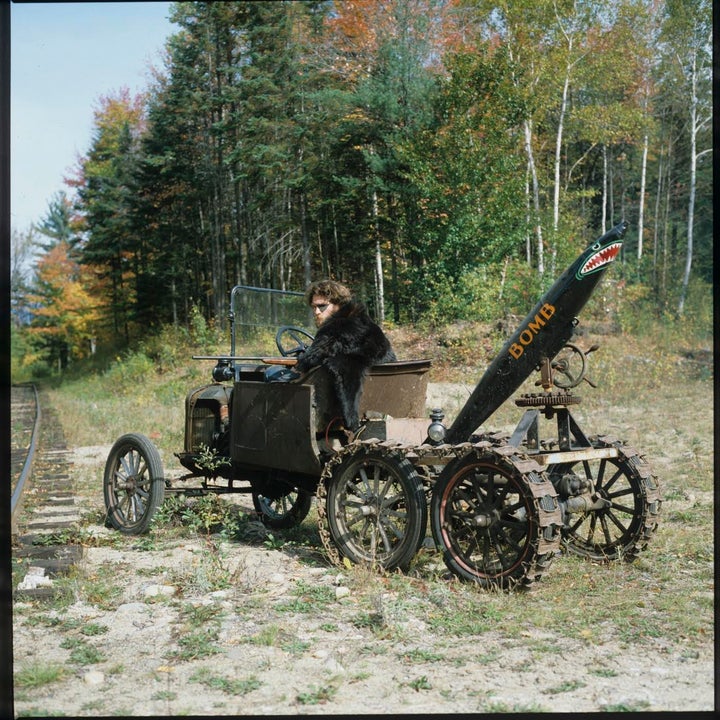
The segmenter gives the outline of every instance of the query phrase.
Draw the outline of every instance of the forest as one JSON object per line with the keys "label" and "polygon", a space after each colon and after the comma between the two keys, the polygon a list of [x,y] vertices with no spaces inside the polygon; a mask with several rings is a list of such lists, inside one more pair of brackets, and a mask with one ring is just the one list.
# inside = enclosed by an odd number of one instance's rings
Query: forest
{"label": "forest", "polygon": [[[585,245],[624,218],[629,224],[622,259],[613,272],[625,289],[625,301],[675,323],[712,304],[712,3],[708,0],[287,0],[267,2],[179,2],[171,4],[172,33],[147,91],[134,97],[125,89],[109,89],[94,108],[92,142],[31,232],[12,234],[11,294],[13,345],[31,362],[61,369],[102,349],[118,352],[164,325],[187,326],[197,316],[221,330],[226,327],[230,289],[237,284],[299,291],[319,276],[345,281],[381,323],[398,325],[494,319],[513,312],[524,314]],[[20,268],[32,247],[40,252],[30,274]]]}

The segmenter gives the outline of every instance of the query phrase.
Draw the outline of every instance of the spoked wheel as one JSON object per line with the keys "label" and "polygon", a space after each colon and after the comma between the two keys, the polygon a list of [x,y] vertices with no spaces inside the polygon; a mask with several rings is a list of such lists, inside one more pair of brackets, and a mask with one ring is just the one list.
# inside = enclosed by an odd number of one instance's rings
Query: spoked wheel
{"label": "spoked wheel", "polygon": [[376,565],[387,570],[407,569],[423,538],[427,524],[427,506],[421,479],[410,462],[400,455],[362,448],[347,457],[335,468],[328,482],[326,494],[326,513],[330,536],[342,555],[357,564]]}
{"label": "spoked wheel", "polygon": [[597,561],[607,561],[621,559],[632,561],[647,545],[658,526],[661,501],[659,485],[649,466],[641,457],[618,441],[606,442],[594,438],[593,447],[618,447],[619,457],[580,461],[576,463],[551,466],[548,471],[551,477],[571,473],[590,483],[594,493],[610,503],[606,508],[570,515],[563,530],[563,545],[569,552]]}
{"label": "spoked wheel", "polygon": [[431,517],[433,535],[448,568],[462,578],[476,582],[486,588],[507,589],[529,585],[540,578],[559,548],[559,511],[553,486],[544,476],[534,472],[523,473],[506,457],[496,456],[491,453],[473,452],[448,466],[439,478],[433,491]]}
{"label": "spoked wheel", "polygon": [[141,534],[148,530],[153,516],[163,501],[165,488],[162,464],[158,451],[149,439],[142,434],[132,433],[120,437],[112,447],[105,465],[103,488],[108,524],[121,532],[128,534]]}
{"label": "spoked wheel", "polygon": [[300,524],[309,513],[312,502],[313,494],[306,490],[292,486],[280,481],[276,481],[265,484],[262,490],[253,486],[252,493],[253,505],[263,524],[274,529],[287,529]]}

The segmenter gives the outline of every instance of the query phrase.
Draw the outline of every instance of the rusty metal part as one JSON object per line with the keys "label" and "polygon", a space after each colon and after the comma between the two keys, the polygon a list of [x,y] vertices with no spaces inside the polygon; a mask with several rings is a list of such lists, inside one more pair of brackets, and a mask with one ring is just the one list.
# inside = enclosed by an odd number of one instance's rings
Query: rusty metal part
{"label": "rusty metal part", "polygon": [[557,495],[554,488],[544,475],[542,466],[507,443],[507,434],[484,435],[472,442],[434,446],[427,444],[417,445],[391,440],[380,441],[376,439],[356,440],[343,447],[330,457],[325,464],[316,490],[318,525],[319,534],[327,556],[333,564],[341,566],[343,561],[341,555],[332,538],[327,517],[327,484],[332,477],[334,468],[363,448],[371,448],[382,453],[402,455],[415,466],[423,480],[429,500],[440,469],[452,462],[474,453],[489,454],[497,458],[499,462],[508,463],[518,472],[525,477],[533,495],[536,514],[543,536],[538,545],[537,560],[518,583],[527,586],[538,580],[547,568],[560,547],[561,516],[557,502],[552,499]]}
{"label": "rusty metal part", "polygon": [[526,589],[539,579],[552,562],[560,547],[562,516],[555,487],[534,461],[508,444],[496,444],[475,443],[471,451],[447,468],[438,479],[432,498],[432,520],[433,534],[443,554],[443,559],[450,570],[462,578],[473,581],[488,589]]}
{"label": "rusty metal part", "polygon": [[[595,561],[619,560],[632,561],[646,548],[658,526],[662,500],[659,482],[646,460],[633,448],[610,436],[591,437],[595,457],[577,462],[578,472],[583,471],[591,482],[593,494],[590,506],[586,508],[573,506],[574,497],[567,498],[565,508],[568,513],[577,513],[566,524],[563,530],[563,545],[568,551]],[[566,472],[572,468],[573,459],[558,453],[559,462],[556,467]],[[549,464],[547,471],[551,478],[555,468]]]}
{"label": "rusty metal part", "polygon": [[534,407],[557,406],[564,406],[576,404],[580,404],[581,398],[566,392],[562,392],[525,394],[515,400],[515,404],[519,407]]}

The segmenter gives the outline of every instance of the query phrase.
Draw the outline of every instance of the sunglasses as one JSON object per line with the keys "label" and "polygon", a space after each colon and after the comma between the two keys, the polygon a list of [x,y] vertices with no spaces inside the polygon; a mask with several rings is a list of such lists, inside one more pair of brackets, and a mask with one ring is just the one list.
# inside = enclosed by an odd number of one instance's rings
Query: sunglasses
{"label": "sunglasses", "polygon": [[311,306],[310,306],[313,310],[317,310],[321,313],[325,312],[325,310],[329,307],[330,303],[325,303],[323,304],[311,304]]}

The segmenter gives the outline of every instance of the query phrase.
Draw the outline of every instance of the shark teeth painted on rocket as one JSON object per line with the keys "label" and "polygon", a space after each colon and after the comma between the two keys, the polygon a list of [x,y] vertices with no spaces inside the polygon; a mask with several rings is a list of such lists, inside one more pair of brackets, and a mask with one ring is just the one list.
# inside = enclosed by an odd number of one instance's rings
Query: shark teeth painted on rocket
{"label": "shark teeth painted on rocket", "polygon": [[586,275],[595,272],[603,266],[613,261],[618,254],[623,243],[616,242],[602,249],[590,257],[582,266],[578,273],[578,277]]}

